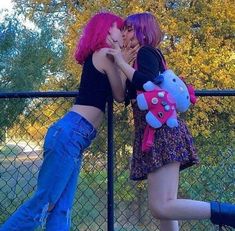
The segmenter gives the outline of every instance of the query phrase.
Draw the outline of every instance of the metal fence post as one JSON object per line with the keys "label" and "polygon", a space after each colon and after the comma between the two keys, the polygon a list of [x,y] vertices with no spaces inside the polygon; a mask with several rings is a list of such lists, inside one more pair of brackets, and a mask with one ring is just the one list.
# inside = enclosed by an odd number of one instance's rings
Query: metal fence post
{"label": "metal fence post", "polygon": [[108,166],[107,170],[108,176],[108,186],[107,184],[108,189],[108,193],[107,204],[108,202],[107,210],[108,215],[107,213],[108,222],[107,220],[108,227],[108,231],[114,231],[114,187],[113,180],[114,160],[113,141],[113,100],[109,100],[108,103],[108,158],[107,156],[108,162]]}

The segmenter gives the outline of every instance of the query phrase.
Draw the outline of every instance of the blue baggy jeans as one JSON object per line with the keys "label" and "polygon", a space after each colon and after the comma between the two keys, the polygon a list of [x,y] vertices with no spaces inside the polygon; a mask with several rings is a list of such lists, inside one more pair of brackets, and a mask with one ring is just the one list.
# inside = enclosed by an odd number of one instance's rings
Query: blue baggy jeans
{"label": "blue baggy jeans", "polygon": [[[43,162],[39,172],[36,191],[33,196],[17,209],[15,213],[0,227],[0,231],[28,231],[35,230],[39,225],[44,226],[47,231],[68,231],[70,228],[71,211],[79,174],[82,161],[82,154],[85,148],[87,148],[96,135],[96,130],[89,122],[77,113],[70,111],[62,118],[56,122],[49,128],[45,137],[44,145]],[[49,213],[48,211],[49,205],[54,205],[54,207]]]}

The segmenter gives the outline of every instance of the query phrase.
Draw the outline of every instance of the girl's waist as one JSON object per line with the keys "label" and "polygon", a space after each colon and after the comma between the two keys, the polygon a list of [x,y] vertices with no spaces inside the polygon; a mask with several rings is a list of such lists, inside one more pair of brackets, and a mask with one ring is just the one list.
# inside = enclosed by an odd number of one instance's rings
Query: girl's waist
{"label": "girl's waist", "polygon": [[103,119],[104,113],[99,109],[93,106],[81,105],[73,105],[73,107],[69,110],[72,112],[74,112],[82,116],[83,117],[96,129],[99,127]]}

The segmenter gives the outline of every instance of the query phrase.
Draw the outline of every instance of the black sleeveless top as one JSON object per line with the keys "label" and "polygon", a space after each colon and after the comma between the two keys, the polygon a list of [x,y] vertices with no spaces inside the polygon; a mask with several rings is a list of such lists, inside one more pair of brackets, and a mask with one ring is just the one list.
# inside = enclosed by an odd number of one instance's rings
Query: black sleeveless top
{"label": "black sleeveless top", "polygon": [[164,71],[164,67],[162,63],[162,57],[164,60],[164,57],[159,49],[157,53],[155,48],[151,46],[146,45],[142,47],[141,47],[137,54],[137,64],[138,68],[137,69],[134,73],[132,81],[127,80],[126,83],[126,90],[125,105],[127,106],[130,102],[131,99],[136,99],[137,94],[137,90],[139,90],[143,91],[143,84],[147,82],[147,81],[151,81]]}
{"label": "black sleeveless top", "polygon": [[92,61],[92,54],[87,57],[87,58],[83,66],[80,85],[79,89],[79,93],[77,97],[76,96],[75,104],[80,105],[84,105],[93,106],[98,108],[105,113],[105,111],[106,103],[109,97],[112,97],[112,90],[110,85],[109,80],[107,75],[102,73],[95,68]]}

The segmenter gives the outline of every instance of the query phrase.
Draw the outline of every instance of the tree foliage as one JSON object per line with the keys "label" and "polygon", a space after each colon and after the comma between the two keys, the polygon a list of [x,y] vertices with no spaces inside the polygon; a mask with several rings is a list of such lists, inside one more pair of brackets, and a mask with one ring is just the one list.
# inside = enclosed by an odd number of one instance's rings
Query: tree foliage
{"label": "tree foliage", "polygon": [[[128,15],[134,13],[148,11],[154,14],[159,21],[164,34],[164,39],[160,47],[165,55],[169,66],[178,74],[184,76],[187,82],[191,83],[198,89],[235,89],[234,77],[235,65],[234,40],[235,6],[233,0],[134,0],[126,1],[120,0],[13,0],[17,14],[33,23],[37,30],[31,30],[21,24],[16,17],[6,18],[4,23],[0,24],[0,91],[42,90],[76,90],[79,84],[81,68],[75,61],[73,56],[77,40],[81,34],[83,26],[94,13],[103,10],[115,12],[124,18]],[[223,200],[234,198],[230,180],[233,173],[232,164],[234,157],[234,139],[235,105],[233,97],[200,97],[196,105],[184,115],[196,140],[201,160],[200,170],[196,169],[195,172],[185,171],[185,179],[182,185],[181,196],[197,198],[214,199],[219,192]],[[63,114],[72,104],[71,100],[64,99],[52,100],[37,99],[32,101],[21,100],[14,104],[8,100],[1,102],[0,126],[7,128],[13,125],[14,119],[20,114],[20,122],[11,129],[11,134],[20,136],[26,132],[32,140],[41,140],[49,124]],[[138,185],[139,192],[130,191],[131,184],[126,180],[133,136],[133,121],[130,109],[114,104],[114,133],[118,190],[117,200],[134,202],[142,197],[143,182]],[[99,167],[105,164],[107,145],[107,123],[104,122],[95,143],[86,154],[85,158],[90,161],[90,166],[84,166],[86,173],[99,174]],[[194,184],[201,177],[202,183]],[[209,184],[209,191],[203,190]],[[217,176],[225,176],[223,180]]]}
{"label": "tree foliage", "polygon": [[[76,90],[78,86],[81,72],[81,68],[75,61],[73,57],[76,43],[87,20],[95,13],[102,10],[106,10],[114,12],[124,17],[132,13],[149,11],[155,15],[158,20],[165,35],[161,47],[167,59],[168,66],[174,70],[177,74],[185,76],[186,80],[194,85],[198,89],[228,89],[235,88],[234,73],[234,21],[235,21],[233,1],[229,0],[224,1],[218,0],[197,1],[193,0],[189,1],[183,0],[168,1],[164,0],[151,1],[137,0],[139,1],[90,0],[86,1],[36,0],[15,0],[16,7],[23,15],[34,23],[40,28],[43,28],[44,23],[51,26],[45,29],[54,29],[52,33],[44,30],[46,36],[50,34],[50,38],[46,37],[42,38],[45,41],[55,38],[59,39],[64,45],[66,50],[60,49],[62,47],[57,47],[57,56],[59,52],[64,55],[63,70],[56,76],[50,73],[44,73],[44,78],[47,78],[47,82],[43,85],[41,89],[53,89]],[[188,121],[194,135],[197,136],[201,133],[205,136],[209,136],[214,126],[219,123],[228,124],[234,123],[234,101],[230,98],[225,98],[221,99],[214,97],[208,97],[205,99],[199,98],[197,105],[192,110],[187,113]],[[50,60],[44,56],[41,60],[41,62]],[[38,65],[38,70],[43,70],[42,66]]]}
{"label": "tree foliage", "polygon": [[[34,30],[30,29],[23,25],[18,14],[16,12],[14,15],[6,17],[4,21],[0,25],[0,41],[1,39],[0,48],[0,92],[14,92],[39,90],[40,86],[45,83],[48,75],[54,73],[54,75],[59,73],[62,67],[57,64],[60,63],[65,52],[62,45],[57,41],[55,41],[55,36],[45,18],[41,18]],[[1,103],[0,108],[1,112],[0,119],[0,123],[3,129],[1,129],[3,137],[6,128],[12,126],[12,123],[24,109],[28,104],[28,100],[23,99],[16,102],[18,103],[13,103],[13,101],[5,100]]]}
{"label": "tree foliage", "polygon": [[[142,0],[134,1],[93,0],[83,1],[20,0],[15,1],[22,6],[30,6],[29,14],[32,19],[39,9],[47,14],[63,12],[69,15],[69,19],[66,23],[67,33],[65,33],[63,39],[68,49],[68,56],[66,63],[66,70],[73,76],[75,86],[79,79],[81,68],[74,62],[73,55],[76,41],[80,34],[83,26],[94,13],[101,10],[108,10],[116,13],[124,17],[132,13],[147,11],[152,12],[158,19],[165,34],[164,40],[161,47],[165,54],[170,67],[176,71],[176,73],[181,74],[198,89],[227,89],[235,87],[234,76],[234,22],[235,18],[233,1],[229,0],[224,1],[218,0],[197,1],[193,0],[189,1],[184,0],[166,1],[161,0],[155,1],[146,1]],[[227,111],[230,116],[228,116],[229,121],[234,122],[231,111],[235,107],[231,107],[231,100],[221,100],[208,98],[207,100],[198,102],[197,107],[194,109],[193,116],[190,122],[191,126],[195,128],[194,132],[197,136],[197,130],[203,131],[208,134],[210,125],[207,121],[209,116],[217,122],[213,115],[217,115],[223,111]],[[200,124],[201,120],[205,121]]]}

